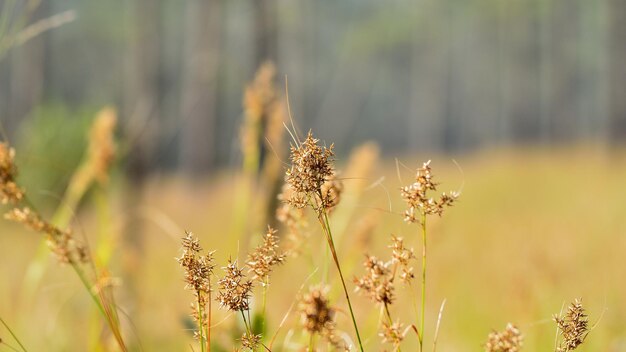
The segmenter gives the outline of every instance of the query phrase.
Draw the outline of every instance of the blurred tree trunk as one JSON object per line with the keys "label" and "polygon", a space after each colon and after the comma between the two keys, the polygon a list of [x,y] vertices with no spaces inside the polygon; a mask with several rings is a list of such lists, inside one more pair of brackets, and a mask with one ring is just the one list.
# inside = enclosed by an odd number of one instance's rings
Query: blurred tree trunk
{"label": "blurred tree trunk", "polygon": [[610,117],[609,125],[610,140],[612,144],[623,144],[626,140],[626,38],[626,1],[620,0],[610,0],[609,4],[610,38],[609,50],[610,60],[609,68],[610,72],[610,77],[609,81],[610,91],[609,111]]}
{"label": "blurred tree trunk", "polygon": [[256,47],[255,51],[255,68],[257,68],[264,62],[269,60],[277,64],[277,16],[277,12],[275,0],[253,0],[254,12],[254,18],[253,35]]}
{"label": "blurred tree trunk", "polygon": [[[158,141],[160,101],[161,88],[160,83],[160,45],[162,30],[160,21],[161,9],[161,0],[135,0],[130,4],[131,19],[129,23],[130,28],[129,57],[127,79],[124,95],[123,126],[129,148],[128,159],[126,163],[127,185],[124,201],[127,216],[124,229],[125,252],[123,263],[126,275],[130,277],[127,281],[131,297],[136,297],[137,290],[135,277],[140,271],[144,249],[143,234],[143,222],[141,218],[140,210],[144,196],[144,189]],[[139,304],[139,301],[130,301],[131,306]]]}
{"label": "blurred tree trunk", "polygon": [[[44,92],[45,82],[46,60],[49,54],[48,43],[51,33],[44,33],[27,42],[21,46],[10,49],[9,57],[10,61],[9,112],[9,118],[6,122],[5,128],[9,131],[13,131],[18,127],[18,123],[28,116],[35,107],[41,102]],[[35,8],[27,23],[33,23],[49,16],[52,9],[52,4],[48,1],[44,1]],[[23,9],[17,13],[28,13]],[[20,6],[27,6],[25,2]]]}
{"label": "blurred tree trunk", "polygon": [[219,132],[215,130],[216,122],[217,80],[220,46],[220,12],[221,4],[220,0],[188,0],[186,4],[186,11],[185,46],[183,61],[183,74],[181,105],[182,124],[180,157],[182,170],[197,175],[204,173],[211,169],[215,161],[215,139]]}

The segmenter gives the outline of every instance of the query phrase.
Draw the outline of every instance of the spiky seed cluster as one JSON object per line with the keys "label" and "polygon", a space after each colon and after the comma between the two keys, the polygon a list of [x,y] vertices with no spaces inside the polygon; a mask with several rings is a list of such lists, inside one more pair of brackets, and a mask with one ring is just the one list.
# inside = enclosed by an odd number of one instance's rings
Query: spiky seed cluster
{"label": "spiky seed cluster", "polygon": [[323,206],[330,212],[339,204],[341,195],[343,191],[343,182],[338,178],[336,174],[334,174],[321,186],[322,202]]}
{"label": "spiky seed cluster", "polygon": [[485,344],[485,352],[516,352],[520,351],[523,345],[523,336],[518,328],[509,322],[504,330],[500,332],[494,330],[488,336],[487,341]]}
{"label": "spiky seed cluster", "polygon": [[335,309],[331,307],[327,296],[328,288],[321,286],[314,286],[309,289],[309,292],[301,297],[298,304],[298,310],[300,314],[303,327],[311,334],[318,334],[322,336],[336,348],[341,349],[348,350],[348,347],[343,340],[336,335],[335,326]]}
{"label": "spiky seed cluster", "polygon": [[254,351],[256,350],[261,340],[262,335],[246,332],[241,336],[242,347]]}
{"label": "spiky seed cluster", "polygon": [[387,322],[383,322],[381,331],[378,336],[382,337],[382,343],[388,343],[393,344],[396,348],[400,345],[406,335],[408,331],[404,327],[402,323],[398,321],[391,323]]}
{"label": "spiky seed cluster", "polygon": [[40,214],[27,207],[17,208],[12,209],[4,215],[4,219],[17,222],[32,230],[46,235],[47,242],[50,249],[61,263],[70,264],[87,262],[88,258],[88,252],[86,247],[74,239],[71,232],[66,230],[62,230],[46,221],[42,218]]}
{"label": "spiky seed cluster", "polygon": [[2,142],[0,145],[0,202],[3,204],[20,202],[24,196],[24,191],[14,182],[17,175],[17,168],[14,162],[15,154],[14,149],[9,147],[7,144]]}
{"label": "spiky seed cluster", "polygon": [[414,277],[413,268],[410,264],[410,260],[415,259],[414,251],[411,247],[411,249],[405,248],[404,243],[402,237],[398,237],[392,234],[392,244],[388,247],[392,249],[392,263],[397,264],[401,270],[400,277],[402,281],[406,284],[410,283]]}
{"label": "spiky seed cluster", "polygon": [[250,253],[246,263],[249,268],[249,270],[253,275],[252,280],[256,280],[263,285],[268,285],[268,276],[273,268],[275,266],[284,263],[286,256],[284,253],[278,251],[278,238],[276,235],[276,230],[268,226],[267,232],[263,238],[263,244]]}
{"label": "spiky seed cluster", "polygon": [[307,294],[303,295],[299,303],[298,307],[301,317],[301,322],[306,330],[311,333],[320,333],[327,329],[334,321],[335,310],[330,306],[329,301],[326,296],[328,288],[316,286],[311,288]]}
{"label": "spiky seed cluster", "polygon": [[401,188],[401,195],[409,207],[404,214],[404,220],[409,223],[413,223],[418,221],[417,215],[429,215],[436,214],[441,216],[445,208],[452,206],[458,197],[458,193],[453,191],[448,194],[444,193],[436,200],[427,194],[431,191],[436,191],[438,184],[433,179],[429,160],[423,164],[422,168],[418,168],[414,183],[410,185]]}
{"label": "spiky seed cluster", "polygon": [[319,139],[315,139],[310,130],[305,141],[296,146],[291,146],[290,153],[291,167],[286,172],[286,183],[289,184],[293,191],[292,196],[286,201],[292,206],[298,208],[305,208],[311,200],[317,204],[317,212],[331,207],[330,199],[323,196],[322,190],[322,186],[333,177],[334,173],[333,163],[334,159],[333,144],[329,148],[318,146]]}
{"label": "spiky seed cluster", "polygon": [[355,278],[354,281],[356,287],[355,291],[358,292],[362,291],[374,302],[385,304],[392,304],[394,299],[393,271],[390,269],[391,261],[386,262],[379,260],[374,256],[366,255],[366,260],[362,263],[366,270],[365,275],[360,278]]}
{"label": "spiky seed cluster", "polygon": [[197,238],[190,232],[186,232],[186,236],[182,240],[183,253],[177,260],[181,266],[185,271],[185,289],[194,291],[195,295],[203,297],[212,291],[211,286],[211,280],[215,266],[213,256],[214,252],[209,252],[204,256],[200,255],[202,249]]}
{"label": "spiky seed cluster", "polygon": [[570,305],[567,312],[563,318],[555,314],[554,319],[562,336],[562,340],[557,349],[558,352],[565,352],[574,350],[583,343],[589,332],[587,315],[580,299],[575,299]]}
{"label": "spiky seed cluster", "polygon": [[225,272],[225,276],[218,281],[219,289],[217,298],[221,306],[233,311],[244,311],[249,309],[249,299],[253,285],[252,281],[248,280],[243,273],[243,269],[238,268],[237,261],[233,261],[229,259],[227,266],[222,268]]}

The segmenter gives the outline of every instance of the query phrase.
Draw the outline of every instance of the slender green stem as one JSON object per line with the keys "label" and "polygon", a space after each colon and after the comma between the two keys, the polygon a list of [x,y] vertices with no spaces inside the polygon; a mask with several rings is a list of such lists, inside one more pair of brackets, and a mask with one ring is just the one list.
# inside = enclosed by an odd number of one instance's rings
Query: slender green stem
{"label": "slender green stem", "polygon": [[244,324],[246,328],[246,332],[249,334],[251,334],[251,330],[246,319],[245,313],[244,313],[243,309],[240,310],[244,323]]}
{"label": "slender green stem", "polygon": [[421,306],[420,331],[420,335],[419,341],[420,351],[423,351],[424,334],[425,318],[425,313],[426,291],[426,248],[427,244],[426,233],[426,214],[422,211],[421,218],[421,224],[423,245],[422,258],[422,278],[421,301]]}
{"label": "slender green stem", "polygon": [[[208,314],[206,326],[206,330],[207,342],[206,340],[207,351],[210,352],[211,350],[211,316],[212,312],[211,297],[211,291],[209,288],[208,297]],[[209,282],[209,286],[210,288],[210,284]]]}
{"label": "slender green stem", "polygon": [[204,316],[201,301],[201,297],[199,293],[197,295],[197,316],[198,328],[198,332],[200,335],[200,342],[201,350],[202,352],[206,352],[205,341],[203,322],[204,319],[203,314]]}
{"label": "slender green stem", "polygon": [[[385,312],[389,322],[390,326],[393,324],[393,320],[390,313],[388,304],[385,301],[384,306]],[[399,345],[398,345],[394,347],[396,351],[401,352],[401,349]]]}
{"label": "slender green stem", "polygon": [[314,350],[314,333],[310,333],[310,336],[308,350],[309,352],[313,352]]}
{"label": "slender green stem", "polygon": [[334,243],[327,213],[324,209],[320,209],[321,214],[318,215],[320,221],[325,231],[330,250],[337,268],[343,288],[347,302],[349,307],[350,313],[355,330],[360,350],[362,352],[364,351],[360,335],[349,296],[348,292],[342,272],[336,250]]}
{"label": "slender green stem", "polygon": [[27,350],[21,342],[17,337],[16,335],[5,321],[0,317],[0,321],[8,331],[13,338],[18,344],[21,348],[22,350],[26,352]]}
{"label": "slender green stem", "polygon": [[105,319],[118,344],[122,351],[126,351],[127,349],[124,342],[119,329],[119,323],[113,320],[113,318],[108,310],[109,307],[105,307],[102,300],[97,294],[93,292],[92,287],[84,272],[78,264],[73,261],[71,264],[74,271],[75,271],[81,282]]}

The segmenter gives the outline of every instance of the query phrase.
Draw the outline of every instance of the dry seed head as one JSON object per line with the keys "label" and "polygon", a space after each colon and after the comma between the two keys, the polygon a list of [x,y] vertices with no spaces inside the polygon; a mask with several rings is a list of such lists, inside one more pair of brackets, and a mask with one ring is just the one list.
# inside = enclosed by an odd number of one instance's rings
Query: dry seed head
{"label": "dry seed head", "polygon": [[321,204],[330,212],[339,204],[342,191],[343,191],[343,182],[339,179],[338,179],[336,174],[334,174],[328,178],[328,179],[322,186],[321,190],[322,198]]}
{"label": "dry seed head", "polygon": [[459,196],[457,192],[444,193],[436,200],[427,194],[431,191],[436,191],[438,184],[434,182],[429,160],[423,164],[423,166],[417,170],[415,182],[410,185],[401,188],[401,195],[409,207],[404,214],[405,221],[409,223],[413,223],[418,221],[418,215],[429,215],[436,214],[441,216],[445,208],[452,206]]}
{"label": "dry seed head", "polygon": [[399,266],[401,270],[400,277],[403,282],[408,284],[414,278],[413,269],[410,265],[410,261],[415,258],[414,251],[412,248],[410,249],[404,247],[403,239],[402,237],[398,237],[392,234],[392,244],[388,247],[392,249],[392,263],[393,263]]}
{"label": "dry seed head", "polygon": [[500,332],[496,331],[491,332],[488,337],[485,347],[485,352],[516,352],[520,351],[523,344],[523,336],[519,330],[519,329],[509,322],[505,328],[506,329]]}
{"label": "dry seed head", "polygon": [[[314,138],[310,130],[306,139],[300,145],[294,146],[292,144],[290,153],[291,167],[286,172],[286,183],[289,184],[293,191],[292,196],[286,201],[292,206],[298,208],[305,208],[312,199],[317,205],[317,211],[327,208],[331,205],[326,203],[322,192],[322,187],[324,183],[331,179],[334,174],[334,169],[333,165],[334,159],[333,144],[329,148],[318,146],[319,140]],[[326,198],[326,202],[330,200]]]}
{"label": "dry seed head", "polygon": [[394,295],[393,274],[389,267],[391,266],[391,262],[384,262],[373,256],[366,255],[366,260],[362,263],[366,270],[365,275],[360,278],[355,278],[354,282],[356,286],[355,291],[358,292],[363,292],[373,301],[377,303],[392,304],[394,300]]}
{"label": "dry seed head", "polygon": [[386,322],[383,322],[379,336],[382,337],[382,343],[388,343],[393,344],[396,348],[400,345],[406,335],[407,331],[404,327],[402,323],[398,321],[392,323]]}
{"label": "dry seed head", "polygon": [[554,319],[561,334],[562,340],[557,349],[558,352],[565,352],[573,350],[583,343],[589,332],[587,315],[580,299],[575,299],[570,305],[567,312],[563,318],[555,314]]}
{"label": "dry seed head", "polygon": [[253,275],[252,280],[256,280],[263,285],[267,285],[268,277],[274,266],[284,263],[286,256],[284,253],[278,251],[278,238],[276,235],[276,230],[268,226],[268,230],[263,239],[263,244],[255,249],[253,252],[248,255],[247,266],[251,269],[249,270]]}
{"label": "dry seed head", "polygon": [[312,334],[318,334],[322,336],[337,349],[349,350],[347,344],[336,334],[335,315],[335,309],[331,307],[327,297],[328,287],[318,285],[310,288],[308,293],[302,296],[299,301],[298,308],[301,318],[301,322],[305,330]]}
{"label": "dry seed head", "polygon": [[4,218],[8,220],[17,222],[34,231],[46,235],[48,245],[57,258],[62,263],[83,263],[88,261],[88,253],[86,247],[74,239],[71,232],[66,230],[62,230],[46,221],[42,218],[40,214],[27,207],[22,208],[14,208],[5,214]]}
{"label": "dry seed head", "polygon": [[218,280],[219,290],[217,298],[221,306],[233,311],[243,311],[249,309],[249,299],[253,285],[252,281],[248,280],[244,274],[242,269],[238,268],[237,261],[233,261],[229,259],[227,266],[222,268],[226,273],[222,279]]}
{"label": "dry seed head", "polygon": [[24,195],[24,191],[14,182],[17,175],[17,168],[14,163],[15,153],[14,149],[9,147],[6,143],[0,141],[0,201],[2,204],[13,203],[17,203],[23,199]]}
{"label": "dry seed head", "polygon": [[298,307],[301,317],[301,322],[306,330],[311,333],[321,333],[330,327],[334,327],[334,320],[335,310],[330,305],[327,297],[328,287],[316,286],[310,288],[309,292],[301,297]]}
{"label": "dry seed head", "polygon": [[246,332],[241,336],[242,347],[249,349],[252,351],[255,351],[259,344],[262,336],[259,334],[254,334]]}
{"label": "dry seed head", "polygon": [[[211,292],[211,283],[210,278],[213,273],[215,266],[213,256],[214,252],[210,252],[203,256],[200,255],[201,249],[198,239],[190,232],[186,232],[186,236],[182,240],[183,253],[177,260],[181,266],[185,271],[185,289],[193,290],[197,297],[202,298],[204,294]],[[198,301],[204,302],[203,298]]]}
{"label": "dry seed head", "polygon": [[104,183],[108,181],[108,172],[114,159],[115,155],[114,131],[117,123],[117,115],[115,109],[108,107],[101,110],[97,115],[90,130],[89,137],[88,162],[87,164],[93,175],[100,183]]}

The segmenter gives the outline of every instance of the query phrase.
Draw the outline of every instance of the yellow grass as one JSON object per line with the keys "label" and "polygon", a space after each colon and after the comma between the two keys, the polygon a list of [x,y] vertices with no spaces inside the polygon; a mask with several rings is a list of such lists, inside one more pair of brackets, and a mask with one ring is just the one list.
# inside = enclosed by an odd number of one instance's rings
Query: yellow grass
{"label": "yellow grass", "polygon": [[[449,156],[402,156],[401,161],[413,169],[427,159],[433,159],[433,172],[439,180],[443,191],[463,189],[460,201],[441,218],[429,221],[429,277],[425,345],[430,351],[440,303],[447,300],[439,334],[438,351],[479,351],[491,329],[501,329],[511,320],[525,333],[525,351],[549,351],[554,342],[555,326],[550,317],[575,298],[581,297],[590,314],[591,326],[605,312],[602,319],[580,351],[624,350],[626,343],[626,268],[624,256],[626,252],[626,165],[624,153],[609,153],[597,148],[531,149],[476,153],[458,158],[459,169]],[[110,263],[113,276],[132,277],[136,282],[124,282],[116,291],[119,302],[137,328],[137,336],[145,350],[189,350],[191,325],[187,325],[189,293],[183,290],[182,272],[173,257],[178,256],[183,229],[191,230],[199,237],[205,249],[216,249],[216,262],[223,266],[229,256],[236,256],[229,249],[233,241],[229,236],[239,228],[233,223],[234,195],[232,173],[226,172],[202,184],[190,184],[176,175],[150,180],[140,213],[144,216],[145,249],[142,257],[133,259],[135,273],[128,276],[121,262],[125,248],[115,248]],[[52,258],[34,301],[22,301],[19,290],[22,277],[38,246],[40,236],[3,221],[0,226],[0,316],[10,324],[29,350],[82,350],[88,345],[87,334],[78,334],[95,313],[79,283],[69,268],[59,267]],[[419,228],[402,222],[403,206],[397,189],[410,181],[414,172],[400,167],[402,181],[398,180],[395,163],[389,160],[372,173],[371,184],[384,175],[383,185],[370,188],[356,204],[359,210],[347,228],[356,228],[360,216],[378,216],[380,221],[366,249],[347,232],[342,235],[337,247],[347,279],[363,272],[360,266],[364,252],[388,258],[389,233],[404,236],[407,246],[420,250]],[[275,269],[268,292],[269,332],[273,333],[308,275],[322,265],[323,255],[305,255]],[[376,324],[379,312],[367,299],[354,295],[353,302],[366,351],[380,351]],[[338,315],[339,329],[353,336],[349,314],[337,279],[331,270],[331,299],[343,312]],[[392,308],[394,318],[413,323],[415,316],[411,302],[399,288],[400,298]],[[214,328],[213,338],[229,348],[235,336],[230,332],[238,319],[232,317]],[[294,314],[279,333],[275,345],[282,345],[291,328],[291,342],[302,341]],[[76,232],[86,231],[94,242],[95,215],[85,212],[74,226]],[[313,231],[306,248],[315,253],[321,253],[323,237],[318,228]],[[126,214],[119,206],[115,207],[113,230],[122,229]],[[137,339],[122,314],[121,319],[130,345]],[[415,350],[417,339],[409,334],[402,350]],[[212,322],[220,323],[229,313],[217,309]],[[139,296],[131,299],[125,289],[131,283]],[[113,204],[121,204],[121,192],[114,191]],[[311,284],[319,283],[320,271],[309,280]],[[0,328],[0,337],[7,340],[9,335]],[[261,227],[254,238],[260,241]]]}

